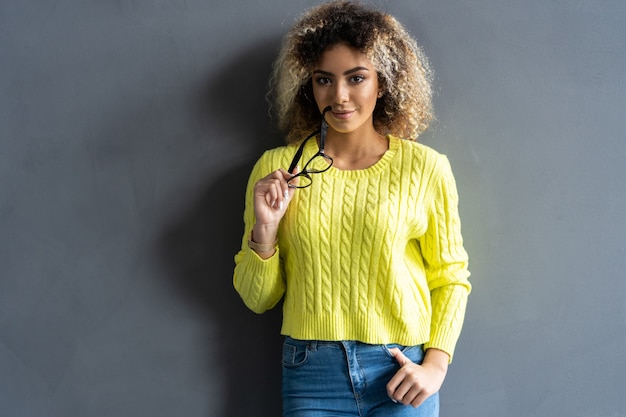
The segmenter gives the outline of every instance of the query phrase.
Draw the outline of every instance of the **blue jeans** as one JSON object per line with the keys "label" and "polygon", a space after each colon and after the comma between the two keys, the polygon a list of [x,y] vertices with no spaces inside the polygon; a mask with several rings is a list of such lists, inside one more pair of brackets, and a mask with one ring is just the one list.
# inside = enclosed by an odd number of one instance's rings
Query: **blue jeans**
{"label": "blue jeans", "polygon": [[400,348],[407,357],[416,363],[422,363],[425,354],[422,346],[405,347],[397,345],[371,345],[353,341],[332,342],[320,341],[302,341],[286,337],[283,346],[282,362],[283,366],[282,385],[283,417],[326,417],[345,416],[368,417],[437,417],[439,413],[439,399],[438,394],[433,395],[417,408],[393,402],[387,395],[386,386],[398,369],[399,365],[388,349],[395,347]]}

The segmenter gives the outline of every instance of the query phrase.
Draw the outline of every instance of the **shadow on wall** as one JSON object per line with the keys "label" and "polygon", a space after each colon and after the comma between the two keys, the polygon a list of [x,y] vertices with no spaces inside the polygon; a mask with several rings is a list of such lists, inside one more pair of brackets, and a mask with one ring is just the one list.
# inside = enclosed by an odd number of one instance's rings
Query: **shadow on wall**
{"label": "shadow on wall", "polygon": [[[222,384],[224,397],[215,402],[222,404],[222,417],[281,416],[280,380],[281,365],[280,306],[260,316],[249,311],[233,288],[232,279],[235,253],[239,250],[243,228],[243,199],[248,176],[254,163],[264,150],[280,143],[280,136],[269,128],[265,95],[268,78],[280,41],[274,40],[258,43],[240,55],[209,81],[199,97],[196,108],[201,122],[225,127],[223,134],[249,138],[250,159],[241,166],[229,167],[228,172],[215,173],[199,195],[190,196],[190,202],[166,228],[160,242],[160,257],[166,262],[172,285],[193,308],[206,317],[207,327],[213,328],[207,351],[217,352],[219,357],[211,361],[221,368],[221,376],[207,375],[210,384]],[[228,137],[210,139],[228,145]]]}

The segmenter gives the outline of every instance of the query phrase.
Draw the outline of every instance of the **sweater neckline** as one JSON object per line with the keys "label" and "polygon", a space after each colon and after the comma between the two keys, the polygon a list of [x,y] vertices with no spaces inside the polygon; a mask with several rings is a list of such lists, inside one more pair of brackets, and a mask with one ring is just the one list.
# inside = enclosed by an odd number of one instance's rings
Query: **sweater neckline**
{"label": "sweater neckline", "polygon": [[[367,168],[354,170],[344,170],[332,167],[322,175],[346,179],[367,177],[380,174],[391,162],[395,156],[400,145],[400,139],[394,136],[388,134],[386,137],[389,143],[388,148],[380,159],[374,164]],[[312,155],[318,150],[316,141],[310,141],[305,145],[306,149],[306,154]]]}

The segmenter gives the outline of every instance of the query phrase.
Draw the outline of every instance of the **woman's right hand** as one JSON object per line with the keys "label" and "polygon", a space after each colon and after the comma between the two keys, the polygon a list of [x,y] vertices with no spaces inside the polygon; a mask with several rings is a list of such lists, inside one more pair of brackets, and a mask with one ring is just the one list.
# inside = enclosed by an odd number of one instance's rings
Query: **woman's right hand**
{"label": "woman's right hand", "polygon": [[[254,187],[254,210],[256,221],[253,231],[253,240],[258,243],[270,243],[275,241],[280,221],[284,215],[289,204],[296,190],[295,188],[290,188],[287,182],[293,175],[283,169],[279,169],[259,180]],[[297,167],[293,172],[297,174]]]}

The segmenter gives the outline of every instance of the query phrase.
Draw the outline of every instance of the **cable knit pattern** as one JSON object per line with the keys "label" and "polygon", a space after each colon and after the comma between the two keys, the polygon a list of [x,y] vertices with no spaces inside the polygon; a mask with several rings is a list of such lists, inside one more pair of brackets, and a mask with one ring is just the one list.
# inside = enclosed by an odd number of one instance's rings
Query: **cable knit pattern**
{"label": "cable knit pattern", "polygon": [[[278,236],[279,247],[275,255],[264,261],[246,245],[255,221],[252,194],[255,182],[276,169],[288,166],[297,146],[290,145],[267,151],[259,160],[252,171],[247,189],[242,246],[235,258],[234,286],[247,306],[259,314],[273,307],[284,297],[282,333],[298,339],[339,340],[357,340],[367,343],[394,343],[439,348],[452,356],[462,327],[468,295],[471,290],[467,266],[468,258],[462,241],[455,181],[447,158],[425,145],[389,136],[389,148],[380,161],[365,170],[346,171],[333,168],[322,174],[314,175],[311,187],[297,191],[280,225]],[[316,142],[311,141],[304,147],[303,162],[316,152]]]}
{"label": "cable knit pattern", "polygon": [[[340,246],[339,250],[346,258],[352,258],[352,250],[355,249],[352,238],[355,212],[356,208],[356,182],[347,182],[343,190],[343,197],[342,202],[343,206],[341,222],[340,242]],[[343,315],[348,315],[350,311],[349,308],[351,304],[351,287],[348,285],[342,285],[339,289],[340,294],[339,307]],[[350,262],[341,262],[341,276],[350,277],[354,275]]]}

